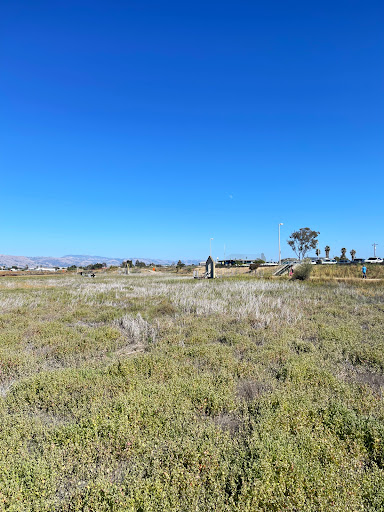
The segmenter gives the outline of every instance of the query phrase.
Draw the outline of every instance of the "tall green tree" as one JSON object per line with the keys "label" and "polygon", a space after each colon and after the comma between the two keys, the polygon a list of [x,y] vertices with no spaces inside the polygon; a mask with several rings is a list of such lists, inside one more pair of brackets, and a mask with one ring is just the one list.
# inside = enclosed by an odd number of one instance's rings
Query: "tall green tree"
{"label": "tall green tree", "polygon": [[328,258],[329,260],[330,246],[327,245],[325,248],[325,250],[326,258]]}
{"label": "tall green tree", "polygon": [[176,265],[176,269],[178,273],[179,271],[179,270],[185,266],[185,264],[179,260]]}
{"label": "tall green tree", "polygon": [[356,252],[353,248],[350,252],[351,257],[352,261],[354,261],[356,253]]}
{"label": "tall green tree", "polygon": [[340,258],[341,260],[345,260],[347,259],[346,254],[347,249],[346,248],[342,248],[341,250],[341,254]]}
{"label": "tall green tree", "polygon": [[321,233],[312,230],[308,227],[304,227],[306,228],[301,228],[297,231],[293,232],[290,236],[287,242],[299,259],[302,260],[310,249],[315,249],[318,243],[317,237]]}

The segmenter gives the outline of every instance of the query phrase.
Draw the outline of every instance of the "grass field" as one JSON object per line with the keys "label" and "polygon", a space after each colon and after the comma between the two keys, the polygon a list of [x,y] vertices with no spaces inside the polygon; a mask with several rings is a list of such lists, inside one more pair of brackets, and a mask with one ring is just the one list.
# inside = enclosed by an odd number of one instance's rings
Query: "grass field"
{"label": "grass field", "polygon": [[[313,265],[312,270],[312,277],[326,279],[343,278],[362,279],[362,274],[361,269],[362,265]],[[384,279],[384,265],[378,264],[367,264],[367,279]]]}
{"label": "grass field", "polygon": [[380,282],[291,282],[239,276],[212,281],[170,276],[100,275],[93,280],[74,276],[1,278],[0,287],[0,510],[16,512],[122,511],[242,511],[384,511],[384,407],[382,389],[384,382],[384,289]]}

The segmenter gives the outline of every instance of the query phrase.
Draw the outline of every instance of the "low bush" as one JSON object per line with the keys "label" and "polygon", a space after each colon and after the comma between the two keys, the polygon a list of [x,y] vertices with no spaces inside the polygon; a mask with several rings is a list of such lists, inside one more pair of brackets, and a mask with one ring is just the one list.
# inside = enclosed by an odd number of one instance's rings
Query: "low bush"
{"label": "low bush", "polygon": [[293,274],[292,279],[296,280],[300,280],[303,281],[308,280],[312,271],[312,265],[309,263],[303,263],[301,264],[295,268]]}

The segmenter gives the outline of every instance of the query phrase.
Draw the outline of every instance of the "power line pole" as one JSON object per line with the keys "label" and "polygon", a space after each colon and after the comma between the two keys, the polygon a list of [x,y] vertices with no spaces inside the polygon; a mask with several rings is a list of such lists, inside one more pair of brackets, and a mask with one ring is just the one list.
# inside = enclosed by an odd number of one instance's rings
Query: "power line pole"
{"label": "power line pole", "polygon": [[278,231],[279,237],[278,235],[279,247],[279,265],[281,265],[281,253],[280,236],[280,228],[283,224],[284,223],[279,223],[279,227]]}
{"label": "power line pole", "polygon": [[371,244],[373,245],[374,249],[374,257],[376,257],[376,247],[379,245],[376,243]]}

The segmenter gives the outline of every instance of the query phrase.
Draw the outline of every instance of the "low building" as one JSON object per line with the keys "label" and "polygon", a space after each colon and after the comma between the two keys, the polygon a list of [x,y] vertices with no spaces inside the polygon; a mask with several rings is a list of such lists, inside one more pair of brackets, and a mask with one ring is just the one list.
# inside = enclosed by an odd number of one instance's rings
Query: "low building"
{"label": "low building", "polygon": [[265,257],[263,253],[253,254],[255,253],[231,253],[228,257],[221,260],[218,259],[217,263],[220,265],[229,267],[230,266],[241,266],[245,267],[248,266],[256,261],[261,260],[265,261]]}
{"label": "low building", "polygon": [[227,259],[225,260],[219,260],[218,259],[217,264],[224,266],[248,266],[256,260],[252,259]]}

